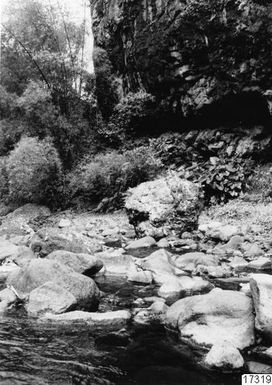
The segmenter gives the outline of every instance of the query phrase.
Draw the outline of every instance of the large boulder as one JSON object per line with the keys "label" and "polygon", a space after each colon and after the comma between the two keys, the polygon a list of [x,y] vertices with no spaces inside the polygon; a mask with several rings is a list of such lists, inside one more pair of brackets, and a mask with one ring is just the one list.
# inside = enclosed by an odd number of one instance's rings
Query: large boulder
{"label": "large boulder", "polygon": [[256,329],[263,333],[266,337],[272,340],[272,276],[267,274],[251,274],[250,285],[254,306],[256,315],[255,322]]}
{"label": "large boulder", "polygon": [[182,299],[174,303],[167,312],[165,320],[167,327],[178,330],[181,340],[198,347],[203,348],[210,347],[216,343],[226,341],[230,343],[239,349],[243,349],[253,344],[255,339],[254,336],[254,319],[251,299],[242,293],[227,290],[215,289],[208,294],[193,296]]}
{"label": "large boulder", "polygon": [[47,259],[59,262],[71,268],[75,271],[82,274],[89,276],[95,275],[99,271],[103,268],[103,262],[96,257],[88,254],[80,253],[73,253],[68,251],[62,250],[57,250],[47,255]]}
{"label": "large boulder", "polygon": [[92,279],[81,274],[75,272],[70,268],[58,262],[45,259],[33,259],[21,269],[17,270],[8,277],[7,284],[13,287],[21,298],[27,298],[32,291],[37,288],[48,282],[55,282],[61,287],[69,291],[76,299],[78,307],[83,307],[87,309],[96,307],[99,299],[99,290]]}
{"label": "large boulder", "polygon": [[41,256],[45,256],[56,250],[64,250],[76,253],[83,253],[92,254],[102,250],[102,246],[100,242],[96,239],[90,238],[86,236],[81,233],[64,228],[60,229],[51,227],[47,227],[39,230],[32,238],[31,243],[31,247],[34,252],[39,252]]}
{"label": "large boulder", "polygon": [[160,238],[172,233],[181,234],[182,232],[196,228],[198,219],[201,209],[201,205],[199,188],[193,183],[187,180],[181,179],[175,172],[165,177],[152,181],[143,183],[133,189],[129,190],[125,205],[126,210],[129,218],[129,222],[134,226],[138,235],[148,235],[156,238]]}

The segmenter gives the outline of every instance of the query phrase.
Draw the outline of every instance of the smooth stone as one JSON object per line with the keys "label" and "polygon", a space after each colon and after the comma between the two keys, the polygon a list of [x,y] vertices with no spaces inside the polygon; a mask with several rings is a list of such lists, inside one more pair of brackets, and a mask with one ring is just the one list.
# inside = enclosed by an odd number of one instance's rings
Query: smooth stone
{"label": "smooth stone", "polygon": [[213,255],[206,254],[201,252],[189,252],[191,253],[186,253],[182,255],[174,256],[173,256],[172,260],[174,266],[182,270],[192,272],[198,265],[211,266],[217,266],[218,264],[218,257]]}
{"label": "smooth stone", "polygon": [[214,344],[206,356],[204,360],[205,365],[212,369],[219,369],[223,371],[228,371],[233,370],[242,369],[244,365],[244,360],[242,356],[237,348],[227,341],[222,341]]}
{"label": "smooth stone", "polygon": [[149,236],[148,236],[143,237],[143,238],[135,240],[131,242],[126,246],[126,250],[132,250],[144,248],[148,248],[152,247],[156,245],[156,242],[154,238]]}
{"label": "smooth stone", "polygon": [[6,259],[7,258],[11,258],[17,255],[19,247],[7,240],[1,240],[0,243],[0,261],[2,261]]}
{"label": "smooth stone", "polygon": [[216,229],[222,226],[223,224],[220,222],[214,221],[210,221],[212,222],[206,223],[199,225],[198,230],[201,232],[205,233],[209,231],[210,230]]}
{"label": "smooth stone", "polygon": [[173,278],[171,281],[165,283],[160,287],[158,291],[158,295],[163,298],[164,298],[167,304],[172,304],[182,297],[181,296],[184,291],[178,279],[174,280]]}
{"label": "smooth stone", "polygon": [[172,328],[179,331],[180,339],[190,345],[200,347],[206,349],[216,343],[226,341],[233,344],[236,348],[241,349],[251,346],[255,342],[253,309],[251,299],[242,293],[228,290],[222,290],[217,288],[206,294],[193,296],[181,299],[174,303],[167,312],[165,321],[167,327]]}

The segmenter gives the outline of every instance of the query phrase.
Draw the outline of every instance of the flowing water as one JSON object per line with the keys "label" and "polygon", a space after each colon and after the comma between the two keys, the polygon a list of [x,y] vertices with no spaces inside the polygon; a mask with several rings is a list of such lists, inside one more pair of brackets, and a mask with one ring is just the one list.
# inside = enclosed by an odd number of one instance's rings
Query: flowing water
{"label": "flowing water", "polygon": [[[93,333],[88,326],[69,326],[45,324],[26,318],[23,313],[19,316],[17,311],[16,317],[11,316],[0,320],[0,385],[108,385],[113,384],[122,385],[231,385],[240,383],[238,378],[207,375],[190,366],[188,359],[182,357],[170,341],[163,328],[159,326],[147,329],[140,328],[118,333]],[[109,305],[112,310],[121,309],[129,307],[135,298],[152,294],[141,287],[115,282],[115,285],[106,281],[98,283],[107,295],[101,305],[102,310],[109,310]]]}

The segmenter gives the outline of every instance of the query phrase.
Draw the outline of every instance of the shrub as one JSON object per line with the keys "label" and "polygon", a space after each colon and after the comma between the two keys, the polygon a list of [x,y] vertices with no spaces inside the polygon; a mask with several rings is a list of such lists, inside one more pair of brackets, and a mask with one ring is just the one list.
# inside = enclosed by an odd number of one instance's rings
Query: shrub
{"label": "shrub", "polygon": [[190,179],[197,183],[199,183],[202,188],[204,195],[205,204],[225,203],[232,199],[237,198],[245,189],[247,185],[246,181],[251,169],[251,161],[246,161],[240,158],[235,158],[231,160],[223,158],[212,157],[209,161],[197,164],[187,168],[186,176]]}
{"label": "shrub", "polygon": [[152,128],[152,122],[154,118],[155,108],[155,100],[153,96],[143,91],[140,91],[136,93],[130,93],[116,106],[106,129],[103,134],[110,143],[122,143],[125,138],[139,136],[149,134]]}
{"label": "shrub", "polygon": [[0,86],[0,119],[7,118],[11,116],[14,112],[16,105],[17,96],[14,94],[7,92],[5,88],[1,85]]}
{"label": "shrub", "polygon": [[1,157],[0,160],[0,200],[3,200],[7,198],[8,192],[8,179],[6,167],[7,159],[6,157]]}
{"label": "shrub", "polygon": [[7,171],[9,191],[10,200],[20,204],[28,202],[47,204],[53,206],[57,203],[58,197],[57,191],[60,187],[61,173],[61,165],[58,154],[56,150],[50,141],[46,139],[41,141],[35,138],[22,138],[14,150],[10,154],[7,161]]}
{"label": "shrub", "polygon": [[70,189],[72,197],[79,197],[87,204],[97,203],[104,198],[112,198],[111,205],[117,207],[122,205],[123,194],[129,187],[133,187],[140,183],[153,178],[159,171],[161,167],[160,161],[153,156],[149,149],[145,147],[141,147],[133,150],[127,151],[122,154],[113,151],[103,155],[98,155],[93,158],[82,163],[69,175],[70,183]]}

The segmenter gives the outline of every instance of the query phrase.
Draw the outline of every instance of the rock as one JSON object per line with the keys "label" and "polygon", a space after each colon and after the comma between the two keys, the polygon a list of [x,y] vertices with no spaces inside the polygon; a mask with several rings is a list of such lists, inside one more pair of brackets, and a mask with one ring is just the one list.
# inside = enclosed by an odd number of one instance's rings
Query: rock
{"label": "rock", "polygon": [[12,261],[8,260],[8,261],[3,263],[0,267],[0,281],[1,283],[6,281],[11,274],[18,271],[20,268]]}
{"label": "rock", "polygon": [[147,284],[147,285],[151,284],[153,280],[153,276],[151,272],[149,271],[137,270],[136,265],[134,268],[130,268],[128,272],[127,277],[128,281],[129,281],[141,284]]}
{"label": "rock", "polygon": [[58,226],[59,228],[70,227],[72,224],[71,220],[67,218],[62,218],[59,223]]}
{"label": "rock", "polygon": [[59,314],[71,310],[76,307],[77,303],[76,298],[67,290],[54,282],[48,282],[30,292],[26,308],[28,315],[36,317],[36,316],[40,316],[46,313]]}
{"label": "rock", "polygon": [[192,253],[187,253],[182,255],[174,256],[173,259],[173,263],[176,267],[185,271],[189,271],[190,272],[194,271],[196,267],[200,265],[207,266],[217,266],[219,261],[219,259],[217,256],[200,252],[190,252]]}
{"label": "rock", "polygon": [[245,257],[249,258],[253,258],[261,256],[264,254],[263,250],[256,244],[246,244],[245,253],[244,252]]}
{"label": "rock", "polygon": [[[181,235],[183,231],[195,229],[196,227],[201,208],[200,193],[198,187],[193,183],[187,180],[179,179],[177,172],[170,175],[150,182],[146,182],[141,184],[135,188],[129,190],[125,205],[126,210],[131,224],[135,226],[137,232],[141,232],[138,225],[142,222],[148,222],[150,228],[157,234],[157,238],[162,238],[163,234],[168,235],[174,232]],[[147,228],[144,235],[151,235]]]}
{"label": "rock", "polygon": [[225,242],[227,242],[234,236],[239,235],[241,231],[240,231],[238,227],[233,225],[221,225],[220,227],[211,229],[211,230],[207,232],[207,236],[208,236],[213,239],[218,240]]}
{"label": "rock", "polygon": [[158,301],[153,302],[149,308],[152,314],[160,316],[164,316],[166,313],[168,309],[168,306],[162,301],[156,300]]}
{"label": "rock", "polygon": [[231,276],[233,274],[232,273],[228,265],[216,266],[206,266],[200,265],[195,269],[194,274],[198,274],[202,275],[204,274],[211,278],[227,278]]}
{"label": "rock", "polygon": [[217,343],[226,341],[232,344],[239,349],[243,349],[253,344],[255,339],[254,336],[254,319],[251,299],[242,293],[227,290],[213,289],[211,293],[184,298],[179,300],[172,305],[167,312],[165,321],[167,326],[171,328],[178,329],[181,340],[193,346],[204,348],[211,346]]}
{"label": "rock", "polygon": [[175,280],[173,279],[168,282],[166,282],[159,288],[158,293],[159,296],[165,299],[167,304],[170,305],[177,301],[177,300],[181,298],[182,294],[184,291],[178,279]]}
{"label": "rock", "polygon": [[18,246],[15,245],[10,242],[11,241],[5,240],[1,240],[0,243],[0,261],[2,261],[6,259],[7,258],[11,258],[16,255],[17,255],[18,251]]}
{"label": "rock", "polygon": [[242,236],[238,235],[233,235],[235,236],[232,236],[225,246],[225,247],[233,250],[237,250],[242,243],[243,243],[244,239]]}
{"label": "rock", "polygon": [[71,268],[77,272],[85,275],[90,276],[94,275],[102,269],[103,265],[102,261],[95,256],[87,254],[78,253],[78,254],[70,252],[63,250],[57,250],[47,255],[47,259],[59,262]]}
{"label": "rock", "polygon": [[134,268],[134,262],[132,256],[124,254],[118,251],[113,251],[115,252],[106,252],[96,253],[95,255],[98,259],[102,261],[103,264],[105,269],[103,273],[105,275],[127,276],[127,275],[131,268]]}
{"label": "rock", "polygon": [[206,233],[210,231],[218,228],[223,226],[224,225],[220,222],[214,221],[210,221],[212,222],[206,223],[199,225],[198,230],[201,232]]}
{"label": "rock", "polygon": [[167,238],[163,238],[158,241],[157,246],[160,248],[169,248],[170,246],[169,242],[168,242]]}
{"label": "rock", "polygon": [[212,369],[219,369],[223,371],[228,371],[233,370],[242,369],[244,365],[244,360],[238,349],[230,343],[226,341],[222,341],[214,344],[209,352],[205,357],[204,364],[208,367]]}
{"label": "rock", "polygon": [[252,274],[250,280],[250,286],[256,315],[255,322],[256,329],[265,335],[268,339],[272,340],[272,276],[265,274]]}
{"label": "rock", "polygon": [[133,317],[133,322],[135,325],[142,326],[150,325],[151,324],[153,320],[152,315],[149,309],[139,309]]}
{"label": "rock", "polygon": [[18,249],[16,255],[13,255],[11,258],[12,261],[20,267],[22,267],[26,264],[31,260],[37,258],[37,257],[29,247],[23,246],[18,246]]}
{"label": "rock", "polygon": [[17,301],[17,297],[13,290],[9,288],[6,288],[0,291],[0,300],[1,302],[5,302],[9,305],[16,302]]}
{"label": "rock", "polygon": [[45,256],[56,250],[64,250],[72,252],[77,253],[93,254],[102,250],[102,246],[101,242],[95,239],[87,237],[81,233],[76,232],[70,230],[66,228],[58,229],[60,228],[42,228],[34,235],[31,241],[31,249],[35,252],[39,252],[41,256]]}
{"label": "rock", "polygon": [[34,204],[27,204],[15,210],[9,214],[2,220],[1,229],[6,231],[6,232],[15,234],[18,233],[25,233],[34,231],[29,226],[30,221],[42,221],[50,216],[51,212],[47,207]]}
{"label": "rock", "polygon": [[135,240],[131,242],[126,246],[126,250],[132,250],[144,248],[148,248],[152,247],[156,245],[156,243],[155,239],[150,236],[145,236],[145,237]]}
{"label": "rock", "polygon": [[86,324],[92,328],[106,328],[107,331],[118,330],[124,327],[126,327],[131,318],[130,312],[126,310],[119,310],[117,311],[111,311],[102,313],[94,312],[74,311],[61,314],[57,315],[51,314],[46,314],[41,320],[45,322],[50,321],[54,323],[70,323],[68,324],[77,323],[82,323]]}
{"label": "rock", "polygon": [[240,291],[250,297],[252,297],[250,285],[251,284],[247,283],[245,284],[240,284]]}
{"label": "rock", "polygon": [[247,269],[248,263],[244,258],[239,256],[236,256],[231,260],[230,265],[234,270],[236,272],[246,271]]}
{"label": "rock", "polygon": [[249,373],[258,374],[271,374],[272,372],[272,366],[262,363],[254,361],[248,361],[247,363],[248,371]]}
{"label": "rock", "polygon": [[63,288],[69,291],[76,298],[77,306],[81,306],[87,309],[96,308],[100,294],[95,282],[90,278],[75,272],[66,266],[55,261],[44,259],[33,259],[28,264],[16,271],[10,274],[7,281],[7,284],[13,286],[16,291],[21,298],[25,298],[35,289],[50,281],[53,281]]}
{"label": "rock", "polygon": [[192,278],[190,277],[184,276],[182,277],[170,280],[170,281],[163,284],[158,291],[158,295],[166,300],[167,305],[171,305],[179,299],[183,297],[210,291],[214,287],[211,283],[204,280],[200,277],[196,277]]}
{"label": "rock", "polygon": [[161,283],[167,282],[173,278],[175,278],[175,269],[171,262],[172,254],[167,251],[163,249],[154,252],[147,257],[141,260],[141,265],[144,270],[148,270],[153,273],[153,277],[156,283],[163,284]]}
{"label": "rock", "polygon": [[272,262],[270,258],[266,257],[259,257],[259,258],[250,262],[249,262],[248,266],[247,266],[249,270],[253,271],[258,271],[271,270],[272,268]]}

